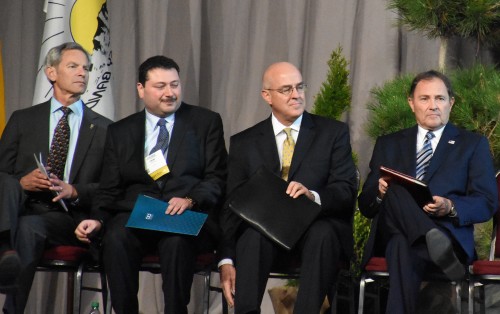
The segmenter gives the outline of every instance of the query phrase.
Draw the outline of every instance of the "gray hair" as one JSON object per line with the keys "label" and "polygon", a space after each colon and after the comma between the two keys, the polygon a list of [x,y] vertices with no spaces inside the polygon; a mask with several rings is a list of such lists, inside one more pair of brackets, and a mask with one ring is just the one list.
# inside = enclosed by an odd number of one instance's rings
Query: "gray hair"
{"label": "gray hair", "polygon": [[69,50],[79,50],[83,52],[87,58],[89,65],[91,61],[89,53],[79,44],[75,42],[67,42],[52,48],[49,50],[45,58],[44,66],[47,67],[58,66],[61,61],[63,52]]}

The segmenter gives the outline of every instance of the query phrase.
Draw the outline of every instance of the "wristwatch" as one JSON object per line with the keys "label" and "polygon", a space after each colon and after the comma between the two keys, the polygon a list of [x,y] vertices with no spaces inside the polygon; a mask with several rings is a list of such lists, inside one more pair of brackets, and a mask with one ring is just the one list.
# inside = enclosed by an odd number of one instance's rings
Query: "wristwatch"
{"label": "wristwatch", "polygon": [[449,217],[453,217],[452,218],[457,216],[457,212],[455,208],[454,203],[450,201],[451,203],[451,208],[449,213],[448,214]]}
{"label": "wristwatch", "polygon": [[191,198],[186,196],[185,199],[189,201],[190,201],[191,205],[191,209],[196,205],[196,201]]}

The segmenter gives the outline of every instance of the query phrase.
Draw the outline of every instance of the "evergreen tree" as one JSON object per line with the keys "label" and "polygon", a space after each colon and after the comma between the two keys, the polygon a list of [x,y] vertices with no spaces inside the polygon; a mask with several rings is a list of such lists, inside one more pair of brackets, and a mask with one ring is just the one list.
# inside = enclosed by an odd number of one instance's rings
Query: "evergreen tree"
{"label": "evergreen tree", "polygon": [[329,72],[328,70],[326,81],[324,81],[320,89],[320,91],[315,98],[313,112],[316,114],[338,120],[345,111],[350,107],[351,97],[351,91],[349,83],[349,72],[348,68],[349,62],[342,56],[342,47],[339,46],[337,49],[332,52],[328,64]]}
{"label": "evergreen tree", "polygon": [[388,8],[395,11],[398,15],[398,24],[423,33],[429,38],[440,38],[439,68],[444,71],[448,42],[451,37],[456,36],[464,38],[473,38],[477,43],[477,53],[481,45],[487,43],[493,45],[497,44],[500,37],[500,4],[498,0],[390,0]]}

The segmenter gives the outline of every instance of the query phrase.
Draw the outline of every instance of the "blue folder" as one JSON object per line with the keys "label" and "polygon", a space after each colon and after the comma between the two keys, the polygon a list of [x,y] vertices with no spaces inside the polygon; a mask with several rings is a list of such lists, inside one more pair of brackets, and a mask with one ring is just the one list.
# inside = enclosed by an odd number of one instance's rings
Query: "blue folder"
{"label": "blue folder", "polygon": [[208,214],[187,210],[180,215],[170,215],[164,214],[169,203],[144,195],[139,195],[132,212],[126,225],[128,227],[183,234],[197,236],[207,218]]}

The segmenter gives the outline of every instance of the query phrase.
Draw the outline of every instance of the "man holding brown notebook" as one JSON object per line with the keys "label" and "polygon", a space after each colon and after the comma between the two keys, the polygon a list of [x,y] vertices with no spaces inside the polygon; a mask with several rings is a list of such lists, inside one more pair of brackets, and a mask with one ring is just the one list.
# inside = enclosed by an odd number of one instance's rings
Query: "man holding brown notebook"
{"label": "man holding brown notebook", "polygon": [[[370,172],[358,200],[361,212],[366,216],[373,219],[371,233],[365,251],[365,263],[371,256],[386,256],[390,277],[390,287],[386,313],[414,313],[420,284],[425,273],[434,269],[440,270],[452,281],[462,280],[466,265],[476,258],[473,235],[473,224],[490,220],[497,207],[497,191],[492,160],[487,139],[480,135],[460,129],[448,122],[454,99],[450,81],[447,77],[437,71],[429,71],[417,75],[411,85],[408,101],[416,119],[416,126],[378,138],[370,164]],[[415,177],[426,182],[433,196],[433,201],[420,206],[406,189],[395,182],[388,183],[381,175],[380,166],[384,166]]]}

